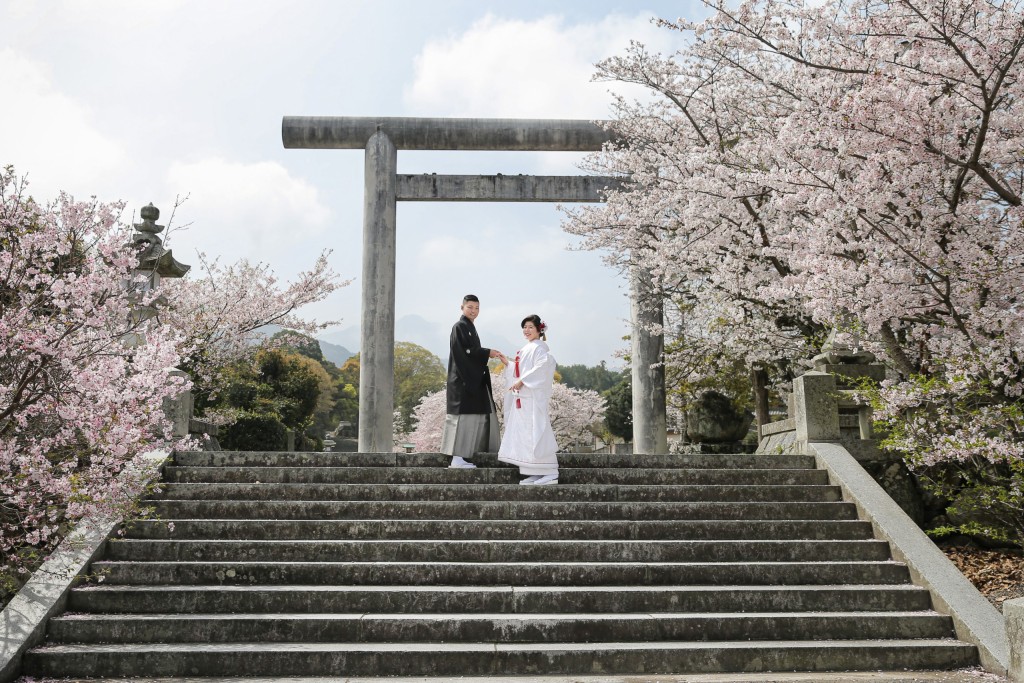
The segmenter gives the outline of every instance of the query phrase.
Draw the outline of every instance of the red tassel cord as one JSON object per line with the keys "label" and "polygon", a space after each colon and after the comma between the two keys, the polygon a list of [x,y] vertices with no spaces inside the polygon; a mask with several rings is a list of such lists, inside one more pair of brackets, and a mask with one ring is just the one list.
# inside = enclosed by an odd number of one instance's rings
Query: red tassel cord
{"label": "red tassel cord", "polygon": [[[520,355],[518,351],[515,359],[514,372],[514,377],[518,379],[520,376]],[[519,397],[517,391],[516,404],[516,408],[521,410],[521,400]]]}

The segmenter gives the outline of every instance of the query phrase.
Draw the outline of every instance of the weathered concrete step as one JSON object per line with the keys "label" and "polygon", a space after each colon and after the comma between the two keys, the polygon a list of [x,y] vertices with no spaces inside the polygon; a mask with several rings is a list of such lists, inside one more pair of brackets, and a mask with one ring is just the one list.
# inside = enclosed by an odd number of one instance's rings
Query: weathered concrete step
{"label": "weathered concrete step", "polygon": [[68,610],[79,612],[134,613],[242,613],[293,612],[297,613],[366,612],[408,613],[413,612],[489,612],[509,614],[548,612],[679,612],[740,611],[771,612],[802,611],[919,612],[931,609],[928,591],[913,585],[882,585],[834,586],[733,586],[711,587],[687,586],[514,586],[221,586],[96,586],[72,590]]}
{"label": "weathered concrete step", "polygon": [[92,563],[92,572],[109,584],[160,585],[173,584],[275,585],[292,584],[326,585],[407,585],[430,586],[447,585],[608,586],[689,584],[710,586],[747,585],[903,584],[910,580],[906,565],[892,561],[872,562],[766,562],[747,560],[735,562],[612,562],[602,563],[580,562],[291,562],[228,561],[224,562],[114,562],[104,560]]}
{"label": "weathered concrete step", "polygon": [[[289,483],[322,484],[356,483],[363,484],[385,483],[398,484],[518,484],[521,478],[516,470],[504,468],[452,469],[445,467],[433,468],[413,467],[178,467],[165,467],[164,481],[179,483]],[[828,483],[827,473],[822,470],[806,469],[716,469],[706,468],[685,469],[619,468],[563,468],[559,470],[559,484],[709,485],[824,485]]]}
{"label": "weathered concrete step", "polygon": [[849,520],[857,519],[856,507],[851,503],[836,502],[576,502],[488,501],[292,501],[196,500],[149,500],[157,518],[166,520],[189,519],[387,519],[498,519],[539,520],[543,519],[620,520]]}
{"label": "weathered concrete step", "polygon": [[884,542],[872,539],[847,541],[819,540],[606,541],[568,540],[515,541],[495,540],[385,540],[327,541],[175,540],[113,539],[108,544],[106,558],[112,560],[232,561],[285,560],[293,562],[354,561],[565,562],[658,562],[705,561],[718,562],[739,561],[784,562],[824,560],[842,560],[879,561],[889,559],[889,546]]}
{"label": "weathered concrete step", "polygon": [[[791,672],[658,675],[657,683],[972,683],[991,683],[991,675],[986,674],[976,667],[946,671],[892,671],[848,672]],[[450,683],[450,679],[438,678],[380,677],[246,677],[243,682],[231,679],[190,676],[186,678],[133,678],[131,683]],[[627,675],[616,676],[529,676],[529,683],[651,683],[651,676],[641,677]],[[522,677],[505,676],[468,677],[459,675],[457,683],[525,683]],[[97,679],[63,679],[63,683],[96,683]]]}
{"label": "weathered concrete step", "polygon": [[872,526],[866,521],[709,520],[693,521],[609,521],[552,520],[534,521],[510,520],[314,520],[178,520],[157,520],[133,522],[125,531],[125,538],[144,539],[291,540],[394,539],[522,540],[583,539],[606,540],[698,540],[721,539],[785,540],[860,540],[872,538]]}
{"label": "weathered concrete step", "polygon": [[[334,453],[312,452],[244,452],[218,451],[214,452],[180,452],[175,455],[174,463],[179,466],[218,467],[308,466],[315,467],[448,467],[451,457],[438,453]],[[658,455],[559,453],[558,458],[562,467],[623,468],[649,467],[656,468],[724,468],[728,469],[753,468],[813,469],[815,465],[814,457],[799,455],[759,455],[737,454],[708,455],[698,454]],[[497,467],[512,469],[506,464],[497,462],[497,454],[479,454],[473,460],[480,468]]]}
{"label": "weathered concrete step", "polygon": [[48,626],[49,642],[72,643],[229,643],[234,642],[291,643],[470,642],[532,643],[563,642],[676,641],[698,642],[744,640],[834,640],[857,639],[867,632],[877,639],[953,638],[952,619],[933,612],[832,612],[827,614],[742,612],[736,613],[683,614],[605,613],[511,614],[448,613],[380,614],[269,613],[249,615],[213,614],[180,615],[176,614],[129,615],[119,614],[71,615],[51,619]]}
{"label": "weathered concrete step", "polygon": [[976,648],[950,639],[912,640],[724,642],[710,643],[668,642],[514,644],[510,643],[382,643],[378,644],[292,643],[50,645],[26,653],[24,671],[31,676],[151,676],[155,671],[164,676],[286,676],[335,675],[342,670],[348,676],[387,676],[410,675],[454,676],[556,674],[638,674],[700,672],[815,670],[863,671],[894,668],[949,669],[971,666],[977,662]]}
{"label": "weathered concrete step", "polygon": [[161,499],[224,500],[319,500],[458,501],[462,500],[583,502],[588,501],[623,502],[833,502],[841,500],[839,487],[823,485],[793,486],[717,485],[700,486],[616,485],[582,485],[562,484],[547,486],[524,486],[516,484],[242,484],[169,483],[162,486]]}

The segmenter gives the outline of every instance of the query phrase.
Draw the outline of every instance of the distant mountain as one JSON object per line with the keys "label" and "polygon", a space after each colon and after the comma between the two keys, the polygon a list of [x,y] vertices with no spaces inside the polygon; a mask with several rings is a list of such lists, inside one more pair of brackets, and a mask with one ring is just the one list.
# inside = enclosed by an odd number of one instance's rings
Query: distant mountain
{"label": "distant mountain", "polygon": [[[395,340],[401,342],[410,342],[425,348],[440,358],[443,363],[448,363],[450,330],[455,319],[441,323],[430,321],[418,315],[410,314],[395,320]],[[333,345],[342,348],[348,357],[357,352],[360,346],[360,333],[358,327],[352,326],[342,329],[337,329],[318,335],[325,358],[331,359],[325,344]],[[515,342],[501,335],[481,332],[482,342],[486,347],[499,349],[505,353],[514,353],[524,342],[517,337]]]}
{"label": "distant mountain", "polygon": [[347,348],[356,350],[352,353],[358,352],[360,345],[360,339],[359,328],[355,326],[351,326],[346,328],[340,329],[335,328],[329,331],[322,332],[316,336],[320,341]]}
{"label": "distant mountain", "polygon": [[398,341],[414,343],[428,350],[447,362],[450,327],[450,323],[446,325],[440,325],[415,314],[409,314],[396,320],[395,329],[395,340]]}
{"label": "distant mountain", "polygon": [[324,359],[331,362],[340,368],[345,362],[355,354],[343,346],[335,344],[318,339],[321,351],[323,355]]}

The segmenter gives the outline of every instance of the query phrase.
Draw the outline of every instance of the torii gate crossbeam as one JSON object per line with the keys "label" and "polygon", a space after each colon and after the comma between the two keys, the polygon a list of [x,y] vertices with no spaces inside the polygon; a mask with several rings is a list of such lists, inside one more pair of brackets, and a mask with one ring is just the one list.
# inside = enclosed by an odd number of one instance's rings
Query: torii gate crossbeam
{"label": "torii gate crossbeam", "polygon": [[[594,122],[578,120],[331,117],[283,117],[282,136],[285,149],[365,149],[360,381],[359,451],[366,452],[392,451],[396,236],[396,201],[472,201],[601,202],[603,189],[618,184],[618,179],[593,176],[509,176],[397,175],[397,150],[599,151],[610,138],[606,129]],[[664,339],[648,333],[648,323],[661,324],[661,306],[639,305],[642,299],[648,299],[649,276],[634,268],[630,278],[632,340],[634,453],[667,452],[664,373],[660,366]]]}

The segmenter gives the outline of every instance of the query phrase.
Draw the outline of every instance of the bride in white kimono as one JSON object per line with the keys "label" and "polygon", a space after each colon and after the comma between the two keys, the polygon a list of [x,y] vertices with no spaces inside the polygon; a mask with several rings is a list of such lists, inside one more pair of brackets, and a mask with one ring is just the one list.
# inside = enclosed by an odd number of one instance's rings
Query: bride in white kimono
{"label": "bride in white kimono", "polygon": [[508,390],[504,403],[504,434],[501,441],[498,460],[518,466],[522,475],[528,475],[519,483],[541,485],[558,483],[557,445],[550,420],[549,409],[556,363],[545,340],[545,325],[536,314],[523,319],[521,325],[527,344],[517,352],[515,360],[506,371]]}

